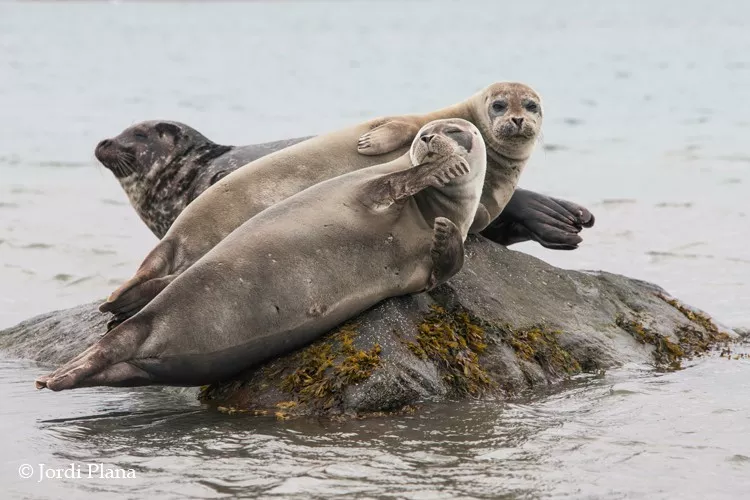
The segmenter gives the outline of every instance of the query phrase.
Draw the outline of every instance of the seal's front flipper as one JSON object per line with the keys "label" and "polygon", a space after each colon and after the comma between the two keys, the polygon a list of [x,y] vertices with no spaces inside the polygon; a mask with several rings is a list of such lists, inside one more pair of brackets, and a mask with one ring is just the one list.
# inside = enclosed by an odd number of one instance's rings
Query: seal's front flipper
{"label": "seal's front flipper", "polygon": [[586,208],[571,202],[550,197],[527,190],[517,189],[509,202],[500,214],[481,234],[491,240],[506,246],[524,241],[533,240],[550,249],[569,250],[576,249],[583,239],[577,234],[585,227],[593,226],[595,218]]}
{"label": "seal's front flipper", "polygon": [[515,222],[503,220],[502,214],[479,234],[490,240],[505,246],[508,246],[534,239],[528,229],[522,225]]}
{"label": "seal's front flipper", "polygon": [[437,160],[415,166],[411,168],[388,174],[382,176],[367,182],[364,187],[363,203],[373,209],[382,209],[414,195],[428,187],[442,187],[458,177],[468,174],[471,168],[463,157],[454,154],[446,157],[441,157]]}
{"label": "seal's front flipper", "polygon": [[407,145],[411,143],[418,132],[420,127],[416,123],[411,123],[403,119],[389,119],[385,118],[380,124],[376,123],[370,131],[360,136],[357,149],[360,154],[371,156],[379,155],[392,152],[399,148]]}
{"label": "seal's front flipper", "polygon": [[574,218],[576,224],[577,224],[584,228],[592,228],[595,222],[595,217],[587,208],[570,201],[565,200],[552,197],[548,197],[537,193],[533,193],[541,197],[543,202],[550,207],[558,211],[561,209],[567,212],[570,216]]}
{"label": "seal's front flipper", "polygon": [[171,269],[174,256],[174,244],[168,240],[162,240],[148,255],[137,271],[134,277],[124,283],[109,296],[106,302],[100,305],[99,310],[103,312],[111,312],[115,314],[125,313],[134,309],[139,309],[149,302],[174,279],[175,275],[167,275]]}
{"label": "seal's front flipper", "polygon": [[462,268],[464,261],[464,247],[462,234],[456,225],[448,219],[443,217],[437,217],[434,222],[433,237],[431,250],[432,268],[428,284],[426,290],[429,290],[445,282],[457,273]]}

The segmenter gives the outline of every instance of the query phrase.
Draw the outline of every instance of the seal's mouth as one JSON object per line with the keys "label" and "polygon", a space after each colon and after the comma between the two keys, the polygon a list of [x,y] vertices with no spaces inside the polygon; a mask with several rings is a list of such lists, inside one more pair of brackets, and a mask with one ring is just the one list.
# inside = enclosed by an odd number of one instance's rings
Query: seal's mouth
{"label": "seal's mouth", "polygon": [[499,136],[504,139],[517,139],[526,140],[533,139],[535,135],[534,129],[525,123],[522,127],[511,122],[505,122],[500,127],[499,132]]}
{"label": "seal's mouth", "polygon": [[135,170],[134,167],[135,155],[119,147],[115,142],[110,139],[104,139],[96,146],[94,154],[96,158],[118,178],[122,178],[132,174]]}

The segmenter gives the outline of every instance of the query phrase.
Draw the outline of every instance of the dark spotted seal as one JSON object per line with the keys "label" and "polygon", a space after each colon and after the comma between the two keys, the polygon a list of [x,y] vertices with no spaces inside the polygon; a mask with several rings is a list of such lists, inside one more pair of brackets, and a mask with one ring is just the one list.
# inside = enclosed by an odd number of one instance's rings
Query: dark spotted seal
{"label": "dark spotted seal", "polygon": [[236,147],[216,144],[191,127],[180,122],[166,121],[144,121],[127,128],[114,138],[102,140],[95,148],[95,157],[115,175],[141,219],[157,237],[162,237],[185,207],[210,186],[223,177],[249,162],[306,139],[302,138],[291,139],[262,144]]}

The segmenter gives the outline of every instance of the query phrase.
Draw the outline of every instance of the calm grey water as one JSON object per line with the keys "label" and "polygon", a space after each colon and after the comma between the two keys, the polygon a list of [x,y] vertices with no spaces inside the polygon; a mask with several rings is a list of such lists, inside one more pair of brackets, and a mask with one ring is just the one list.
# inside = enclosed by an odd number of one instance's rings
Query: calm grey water
{"label": "calm grey water", "polygon": [[[517,247],[564,268],[604,269],[654,281],[730,326],[750,326],[750,146],[750,4],[740,1],[546,2],[428,2],[76,3],[0,2],[0,328],[30,316],[102,297],[131,273],[155,241],[129,206],[113,177],[93,160],[93,145],[138,120],[164,118],[188,122],[219,143],[244,144],[323,132],[377,115],[431,110],[458,101],[495,80],[521,80],[534,86],[545,98],[545,136],[521,182],[523,186],[583,202],[596,213],[597,225],[585,233],[585,245],[573,253],[552,252],[527,243]],[[750,369],[747,361],[727,361],[713,356],[684,371],[661,376],[640,365],[573,382],[562,390],[521,401],[426,406],[414,416],[339,423],[232,417],[210,413],[195,402],[194,392],[168,389],[74,391],[61,394],[34,391],[32,380],[50,368],[23,361],[0,358],[0,484],[5,498],[183,498],[347,496],[429,498],[750,498]],[[134,469],[136,479],[38,479],[39,465],[63,469],[72,463]],[[17,472],[22,464],[32,464],[34,477],[24,480]]]}

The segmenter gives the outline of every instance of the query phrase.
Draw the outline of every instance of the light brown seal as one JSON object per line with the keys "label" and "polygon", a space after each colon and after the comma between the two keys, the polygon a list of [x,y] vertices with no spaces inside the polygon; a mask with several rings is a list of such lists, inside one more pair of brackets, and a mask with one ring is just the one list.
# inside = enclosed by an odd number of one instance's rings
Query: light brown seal
{"label": "light brown seal", "polygon": [[268,359],[300,347],[385,298],[427,290],[451,278],[463,266],[463,245],[479,203],[486,166],[486,150],[478,130],[468,121],[453,119],[431,122],[422,129],[407,154],[388,163],[352,172],[316,185],[274,205],[244,223],[177,278],[138,314],[116,327],[86,351],[50,375],[37,379],[37,387],[59,390],[102,385],[126,386],[155,384],[200,385],[223,380]]}
{"label": "light brown seal", "polygon": [[541,99],[533,89],[521,83],[495,83],[463,102],[428,114],[382,118],[310,139],[257,160],[228,175],[209,188],[183,211],[161,241],[147,256],[133,277],[112,293],[100,309],[116,314],[116,320],[125,319],[136,312],[155,296],[177,276],[188,268],[232,231],[254,215],[310,186],[343,174],[392,160],[404,154],[420,127],[435,119],[460,118],[473,123],[480,131],[487,146],[487,171],[481,202],[471,230],[478,233],[500,214],[515,190],[520,175],[530,155],[542,124]]}

